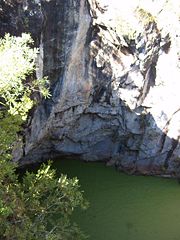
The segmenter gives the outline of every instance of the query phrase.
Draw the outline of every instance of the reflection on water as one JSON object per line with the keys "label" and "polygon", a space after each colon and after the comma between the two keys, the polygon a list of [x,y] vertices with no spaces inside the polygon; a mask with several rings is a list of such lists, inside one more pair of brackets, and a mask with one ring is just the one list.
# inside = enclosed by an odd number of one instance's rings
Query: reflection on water
{"label": "reflection on water", "polygon": [[84,191],[86,197],[90,203],[89,209],[83,212],[76,211],[74,215],[74,219],[87,234],[90,235],[90,240],[180,240],[180,186],[175,180],[169,179],[164,179],[155,177],[135,176],[131,176],[120,173],[109,167],[105,167],[102,163],[84,163],[79,161],[67,160],[58,160],[53,164],[57,169],[58,174],[65,173],[70,177],[77,176]]}

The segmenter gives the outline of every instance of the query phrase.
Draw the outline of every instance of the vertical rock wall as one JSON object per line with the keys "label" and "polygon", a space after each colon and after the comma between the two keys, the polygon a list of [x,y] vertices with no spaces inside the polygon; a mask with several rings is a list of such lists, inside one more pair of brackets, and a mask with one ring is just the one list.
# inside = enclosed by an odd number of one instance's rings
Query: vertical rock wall
{"label": "vertical rock wall", "polygon": [[169,6],[166,1],[158,1],[155,8],[153,1],[149,1],[150,5],[145,5],[127,0],[126,4],[121,2],[104,0],[40,0],[33,3],[23,1],[20,5],[21,15],[25,12],[29,23],[26,27],[34,34],[31,22],[35,19],[39,21],[37,35],[33,35],[40,47],[39,65],[38,76],[48,76],[51,82],[51,88],[52,98],[40,104],[29,119],[26,130],[26,137],[23,148],[24,156],[20,158],[22,164],[57,156],[78,158],[89,161],[106,161],[108,165],[115,165],[118,169],[133,173],[164,175],[174,175],[179,166],[180,156],[179,134],[180,130],[180,113],[179,90],[180,80],[179,57],[180,49],[178,8],[180,4]]}

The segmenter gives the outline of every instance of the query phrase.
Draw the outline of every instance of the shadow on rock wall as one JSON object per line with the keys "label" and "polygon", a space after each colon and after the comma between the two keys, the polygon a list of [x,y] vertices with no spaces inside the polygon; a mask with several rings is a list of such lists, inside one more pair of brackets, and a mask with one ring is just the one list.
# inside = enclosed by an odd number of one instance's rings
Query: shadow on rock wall
{"label": "shadow on rock wall", "polygon": [[[83,0],[69,1],[51,0],[53,1],[38,1],[32,5],[27,1],[23,1],[19,6],[20,15],[16,15],[11,7],[6,8],[2,6],[3,11],[10,13],[3,16],[11,16],[11,21],[4,18],[0,20],[3,24],[2,34],[7,29],[12,33],[29,29],[32,33],[40,46],[39,69],[38,76],[48,75],[51,83],[52,98],[41,103],[32,113],[26,125],[24,140],[16,154],[16,159],[20,159],[21,165],[56,157],[67,157],[76,158],[88,161],[103,161],[129,173],[153,175],[175,175],[179,168],[180,155],[179,134],[179,122],[180,118],[178,89],[179,83],[179,69],[177,65],[178,58],[176,45],[173,45],[171,34],[161,35],[155,20],[144,26],[142,31],[136,33],[136,37],[130,38],[119,33],[108,17],[109,9],[100,5],[94,0],[87,1]],[[12,20],[21,15],[28,15],[33,12],[27,19],[27,28],[14,26]],[[38,29],[31,24],[37,17],[40,22]]]}

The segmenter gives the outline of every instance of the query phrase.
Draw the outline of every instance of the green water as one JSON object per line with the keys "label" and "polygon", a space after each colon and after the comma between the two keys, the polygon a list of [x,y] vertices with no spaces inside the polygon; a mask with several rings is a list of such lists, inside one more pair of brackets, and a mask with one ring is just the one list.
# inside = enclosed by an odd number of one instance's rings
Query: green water
{"label": "green water", "polygon": [[75,211],[74,218],[84,232],[91,236],[88,238],[91,240],[180,240],[180,186],[175,180],[169,179],[164,179],[155,177],[133,176],[129,176],[118,172],[112,168],[106,167],[100,163],[85,163],[77,161],[68,160],[64,161],[60,160],[54,163],[59,175],[60,172],[65,173],[70,177],[76,176],[79,178],[82,188],[85,192],[85,197],[90,201],[90,206],[88,210],[84,211]]}

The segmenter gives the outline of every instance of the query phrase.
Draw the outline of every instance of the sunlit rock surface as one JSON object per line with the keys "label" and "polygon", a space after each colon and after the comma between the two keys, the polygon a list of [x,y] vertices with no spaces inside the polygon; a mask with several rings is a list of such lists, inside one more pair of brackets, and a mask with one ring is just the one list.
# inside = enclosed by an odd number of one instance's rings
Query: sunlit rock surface
{"label": "sunlit rock surface", "polygon": [[[19,28],[15,29],[10,20],[15,18],[19,19],[11,8],[11,17],[7,25],[12,33],[25,30],[31,32],[40,50],[38,64],[37,77],[48,76],[51,82],[51,88],[52,98],[41,103],[32,113],[26,126],[23,153],[20,157],[23,164],[58,156],[70,156],[89,161],[106,161],[108,165],[114,165],[119,169],[132,173],[163,175],[174,175],[179,166],[180,158],[180,147],[179,143],[180,131],[180,67],[179,63],[180,45],[179,35],[180,31],[179,16],[180,12],[179,5],[176,1],[144,1],[76,0],[40,0],[33,3],[29,0],[18,3],[20,15],[24,17],[27,23],[19,23]],[[38,24],[32,24],[35,19]]]}

